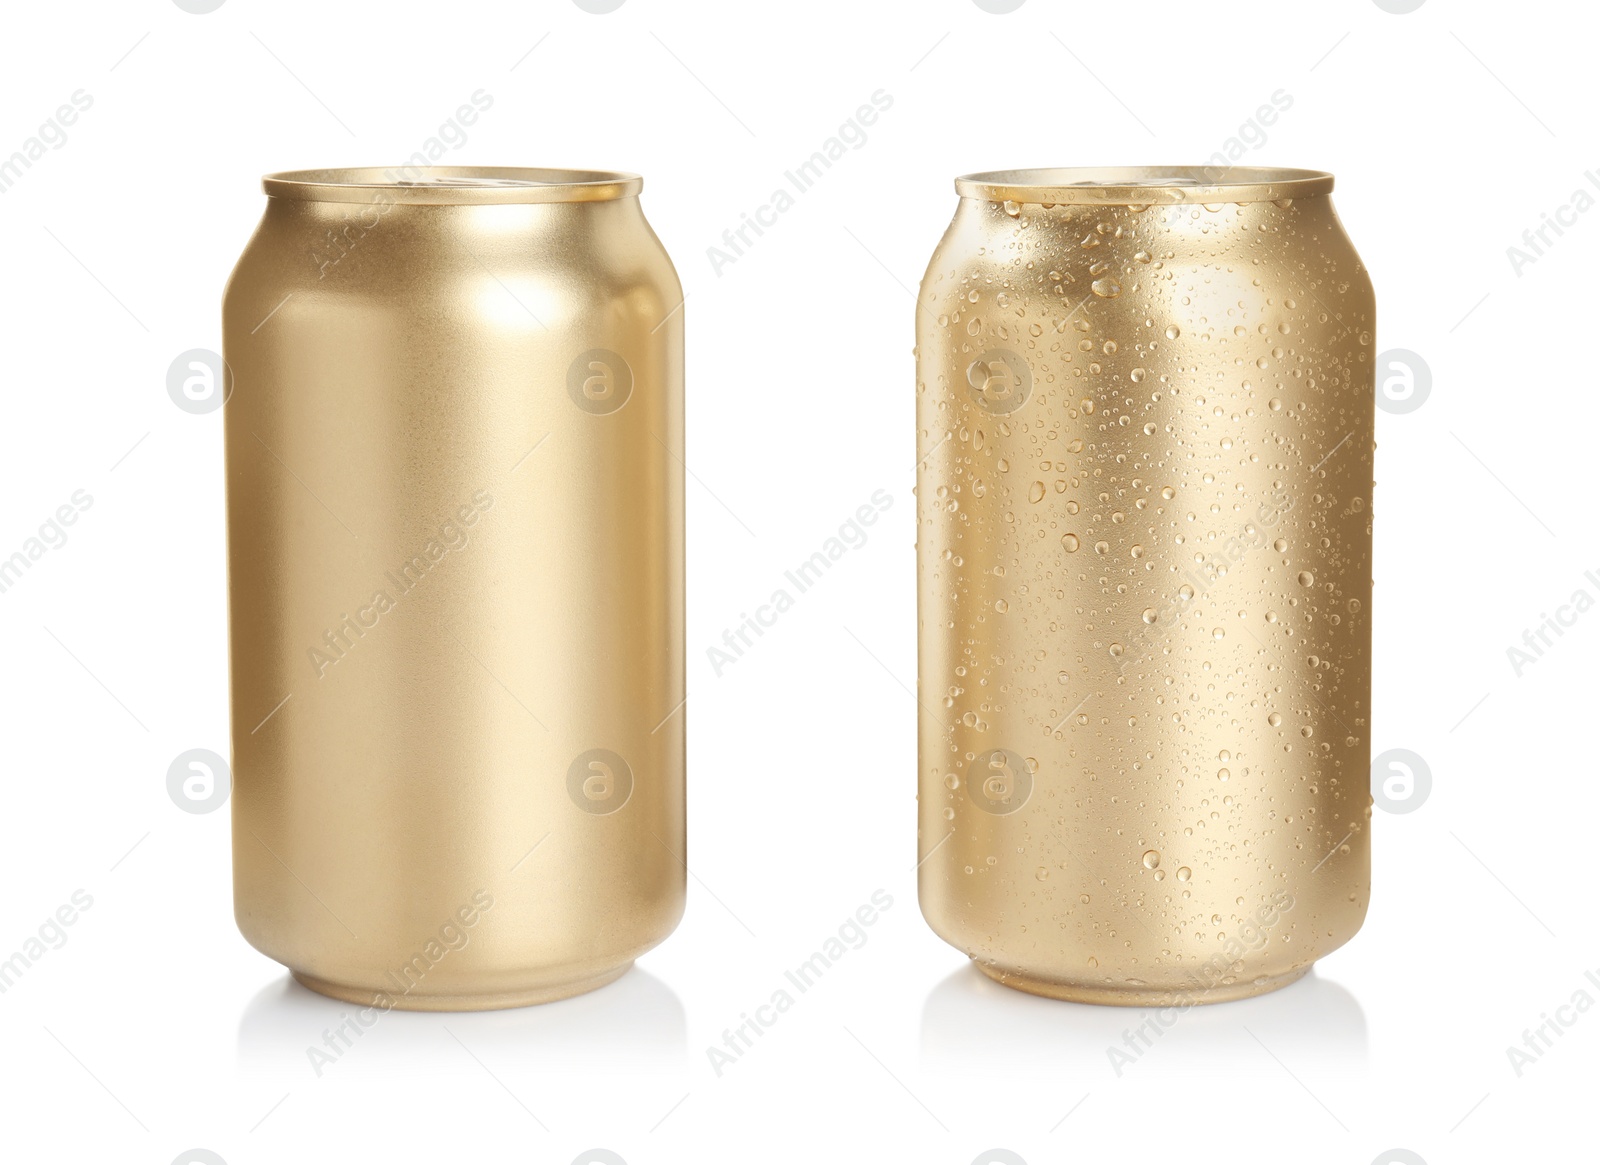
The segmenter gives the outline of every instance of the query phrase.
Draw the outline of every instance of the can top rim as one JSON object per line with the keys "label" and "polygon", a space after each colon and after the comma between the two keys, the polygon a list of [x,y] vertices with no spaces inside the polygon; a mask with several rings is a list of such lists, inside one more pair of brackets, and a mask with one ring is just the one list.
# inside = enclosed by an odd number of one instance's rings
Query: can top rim
{"label": "can top rim", "polygon": [[1218,166],[1141,166],[1100,168],[1042,168],[981,172],[958,177],[954,184],[961,197],[997,202],[1012,201],[1021,203],[1123,205],[1256,202],[1325,195],[1333,190],[1334,178],[1330,172],[1303,169]]}
{"label": "can top rim", "polygon": [[271,197],[324,202],[371,202],[380,192],[394,202],[435,205],[513,204],[606,201],[639,195],[644,181],[638,174],[610,171],[513,167],[397,166],[290,171],[264,175],[263,190]]}

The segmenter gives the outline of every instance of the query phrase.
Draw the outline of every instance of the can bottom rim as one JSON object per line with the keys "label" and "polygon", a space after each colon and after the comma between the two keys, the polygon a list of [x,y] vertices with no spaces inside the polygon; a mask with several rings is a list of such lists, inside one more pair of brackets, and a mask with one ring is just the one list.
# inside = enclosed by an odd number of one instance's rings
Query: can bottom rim
{"label": "can bottom rim", "polygon": [[1070,1002],[1129,1007],[1166,1007],[1229,1002],[1265,994],[1284,988],[1303,978],[1311,969],[1312,963],[1275,976],[1263,976],[1207,988],[1174,987],[1150,985],[1114,985],[1051,978],[972,961],[988,977],[1001,985],[1031,994]]}
{"label": "can bottom rim", "polygon": [[291,971],[293,978],[303,986],[321,995],[363,1006],[377,1006],[374,999],[387,997],[395,1010],[454,1012],[509,1009],[562,1000],[601,988],[617,980],[633,966],[633,959],[588,978],[518,991],[487,994],[425,994],[418,992],[398,994],[389,991],[337,983],[298,971]]}

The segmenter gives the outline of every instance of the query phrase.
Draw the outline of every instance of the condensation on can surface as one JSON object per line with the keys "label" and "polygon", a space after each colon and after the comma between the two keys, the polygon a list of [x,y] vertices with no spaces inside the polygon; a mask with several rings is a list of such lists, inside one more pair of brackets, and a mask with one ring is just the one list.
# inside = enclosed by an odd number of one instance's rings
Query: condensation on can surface
{"label": "condensation on can surface", "polygon": [[1189,180],[1076,199],[1069,183],[1029,202],[1025,176],[1009,175],[965,195],[922,283],[918,309],[918,533],[921,704],[919,816],[920,901],[931,926],[999,981],[1049,995],[1110,1003],[1232,999],[1287,984],[1357,931],[1368,904],[1373,314],[1371,286],[1322,189],[1262,183],[1206,197]]}
{"label": "condensation on can surface", "polygon": [[316,989],[360,1002],[415,1008],[480,1008],[553,999],[608,982],[676,926],[684,896],[683,483],[682,293],[671,264],[641,213],[636,184],[553,172],[445,171],[414,185],[355,171],[270,181],[268,210],[231,279],[224,306],[225,351],[235,386],[225,409],[230,561],[236,916],[247,939]]}

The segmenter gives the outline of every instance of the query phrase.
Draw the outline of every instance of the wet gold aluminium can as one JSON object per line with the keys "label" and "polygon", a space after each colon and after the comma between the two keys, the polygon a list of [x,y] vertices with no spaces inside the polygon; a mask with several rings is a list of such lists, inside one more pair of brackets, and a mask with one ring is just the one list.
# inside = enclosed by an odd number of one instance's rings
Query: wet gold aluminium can
{"label": "wet gold aluminium can", "polygon": [[1372,287],[1330,204],[1331,175],[1311,171],[1175,169],[1001,171],[958,179],[959,208],[923,279],[918,304],[918,519],[920,691],[919,897],[930,926],[999,982],[1038,994],[1097,1003],[1174,1006],[1246,997],[1291,983],[1360,928],[1369,899],[1370,578],[1374,386]]}
{"label": "wet gold aluminium can", "polygon": [[684,904],[683,294],[673,267],[640,209],[638,176],[585,171],[440,168],[300,172],[266,177],[267,210],[225,293],[224,338],[231,393],[225,406],[230,583],[235,903],[244,937],[315,990],[365,1006],[356,1023],[391,1007],[440,1010],[499,1008],[567,997],[608,983],[675,928]]}

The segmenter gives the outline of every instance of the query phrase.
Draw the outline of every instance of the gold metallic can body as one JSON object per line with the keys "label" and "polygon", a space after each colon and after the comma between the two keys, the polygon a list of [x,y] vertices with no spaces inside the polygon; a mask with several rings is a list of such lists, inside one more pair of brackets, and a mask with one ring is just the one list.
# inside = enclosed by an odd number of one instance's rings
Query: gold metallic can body
{"label": "gold metallic can body", "polygon": [[684,908],[683,340],[680,283],[639,206],[637,177],[590,171],[436,169],[420,173],[321,171],[268,177],[268,210],[233,274],[224,302],[224,354],[233,380],[225,411],[229,538],[236,918],[244,937],[315,990],[380,1009],[481,1009],[557,999],[608,983],[673,930]]}
{"label": "gold metallic can body", "polygon": [[1369,898],[1373,291],[1331,207],[1331,176],[1308,171],[1010,171],[958,180],[959,208],[923,279],[918,303],[919,840],[921,908],[933,929],[999,982],[1040,994],[1088,1002],[1169,1005],[1243,998],[1290,983],[1359,929]]}

